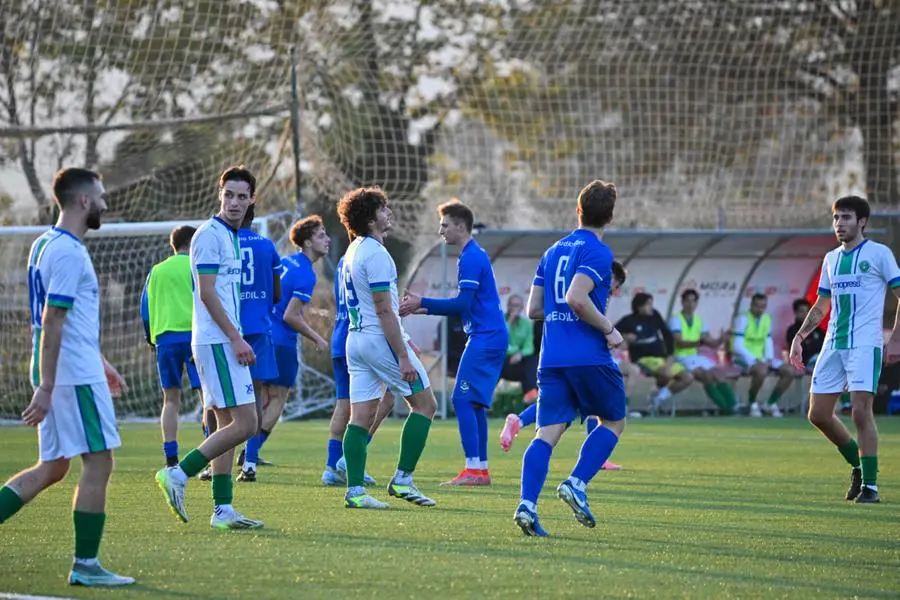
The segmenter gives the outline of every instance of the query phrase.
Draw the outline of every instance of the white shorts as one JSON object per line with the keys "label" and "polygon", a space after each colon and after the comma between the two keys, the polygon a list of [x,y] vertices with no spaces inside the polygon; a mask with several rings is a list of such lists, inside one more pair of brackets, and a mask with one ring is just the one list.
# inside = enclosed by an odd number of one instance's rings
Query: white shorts
{"label": "white shorts", "polygon": [[193,345],[192,352],[202,387],[204,404],[208,408],[231,408],[256,402],[250,367],[239,364],[232,345],[228,343],[213,344]]}
{"label": "white shorts", "polygon": [[818,356],[814,367],[811,388],[811,392],[815,394],[838,394],[847,391],[860,391],[876,393],[882,365],[882,347],[867,346],[841,350],[829,349],[823,349]]}
{"label": "white shorts", "polygon": [[710,370],[716,367],[716,363],[708,357],[703,355],[698,354],[696,355],[689,355],[676,357],[676,360],[685,367],[688,372],[692,372],[698,369]]}
{"label": "white shorts", "polygon": [[[741,369],[742,374],[747,375],[751,367],[757,363],[762,361],[756,359],[751,365],[747,365],[743,358],[736,355],[733,360],[733,364]],[[769,369],[771,371],[777,371],[785,364],[783,360],[779,359],[771,359]]]}
{"label": "white shorts", "polygon": [[78,456],[83,454],[100,452],[120,447],[121,442],[117,426],[113,402],[107,381],[97,383],[78,385],[57,385],[52,392],[50,410],[38,427],[40,460],[47,461]]}
{"label": "white shorts", "polygon": [[399,364],[387,340],[383,335],[352,332],[348,335],[347,348],[347,359],[350,384],[350,404],[380,399],[386,387],[396,394],[406,398],[418,392],[429,388],[430,384],[426,370],[410,346],[406,342],[407,354],[418,374],[417,379],[413,382],[407,382],[401,378]]}

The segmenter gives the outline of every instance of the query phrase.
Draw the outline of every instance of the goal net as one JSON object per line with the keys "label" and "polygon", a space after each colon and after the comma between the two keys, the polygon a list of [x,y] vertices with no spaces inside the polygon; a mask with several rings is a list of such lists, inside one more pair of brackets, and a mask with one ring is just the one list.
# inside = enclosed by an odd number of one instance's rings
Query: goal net
{"label": "goal net", "polygon": [[[198,226],[200,221],[174,221],[125,224],[108,224],[87,235],[85,242],[92,257],[101,287],[101,342],[104,354],[127,380],[131,389],[117,401],[117,415],[124,420],[157,419],[161,405],[161,395],[154,351],[146,342],[140,312],[140,300],[144,282],[151,267],[171,254],[167,238],[174,227],[186,224]],[[0,377],[0,421],[16,421],[33,394],[28,373],[32,351],[27,273],[26,268],[29,248],[35,238],[45,231],[46,227],[0,227]],[[328,366],[311,356],[303,365],[285,412],[285,418],[297,417],[330,405],[334,399],[333,380],[324,372]],[[276,241],[282,254],[290,252],[283,242],[291,217],[289,212],[255,219],[254,228],[262,235],[269,236]],[[185,418],[199,414],[199,405],[188,391],[189,385],[185,378],[182,411]],[[329,327],[328,310],[314,305],[312,313],[318,312],[321,326]]]}

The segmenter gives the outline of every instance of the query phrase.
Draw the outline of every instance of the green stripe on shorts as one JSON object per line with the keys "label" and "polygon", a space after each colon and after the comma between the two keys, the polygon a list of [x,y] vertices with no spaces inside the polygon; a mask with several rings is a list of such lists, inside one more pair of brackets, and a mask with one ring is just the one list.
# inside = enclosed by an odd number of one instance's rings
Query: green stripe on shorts
{"label": "green stripe on shorts", "polygon": [[879,381],[882,368],[882,348],[876,346],[873,350],[874,353],[873,360],[872,394],[876,394],[878,389]]}
{"label": "green stripe on shorts", "polygon": [[100,416],[97,407],[92,387],[89,385],[75,385],[75,391],[83,428],[88,447],[90,453],[102,452],[108,449],[103,432]]}
{"label": "green stripe on shorts", "polygon": [[237,406],[234,388],[227,359],[224,350],[223,344],[211,344],[218,379],[223,395],[223,400],[226,407],[233,407]]}

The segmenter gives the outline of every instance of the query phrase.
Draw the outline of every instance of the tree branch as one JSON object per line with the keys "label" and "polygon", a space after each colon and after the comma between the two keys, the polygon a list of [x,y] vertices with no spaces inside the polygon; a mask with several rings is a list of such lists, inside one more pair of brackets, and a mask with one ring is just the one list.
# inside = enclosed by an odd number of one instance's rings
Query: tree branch
{"label": "tree branch", "polygon": [[419,57],[420,47],[418,43],[418,36],[421,26],[421,18],[424,2],[420,1],[417,5],[413,23],[410,34],[411,39],[409,43],[412,47],[404,76],[402,80],[400,100],[398,108],[398,113],[403,116],[406,111],[406,104],[409,91],[413,84],[415,66]]}

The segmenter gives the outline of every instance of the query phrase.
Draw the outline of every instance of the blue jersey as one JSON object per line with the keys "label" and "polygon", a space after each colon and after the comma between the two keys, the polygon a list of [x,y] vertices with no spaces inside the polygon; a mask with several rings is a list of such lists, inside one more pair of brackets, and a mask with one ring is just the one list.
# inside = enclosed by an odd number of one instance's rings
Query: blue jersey
{"label": "blue jersey", "polygon": [[601,313],[605,314],[610,290],[613,255],[610,249],[591,232],[583,229],[577,229],[545,251],[538,266],[533,284],[543,287],[544,322],[539,367],[543,368],[604,365],[612,364],[613,360],[604,334],[587,323],[580,320],[566,302],[565,297],[574,275],[580,273],[590,278],[595,286],[589,297]]}
{"label": "blue jersey", "polygon": [[458,286],[460,290],[467,289],[474,289],[475,295],[468,309],[462,315],[464,330],[470,338],[474,336],[483,339],[496,339],[499,345],[506,347],[508,342],[507,328],[490,259],[486,252],[472,239],[463,247],[458,260]]}
{"label": "blue jersey", "polygon": [[283,315],[292,298],[297,298],[305,303],[310,303],[316,283],[316,276],[311,262],[301,251],[293,255],[282,258],[281,263],[281,282],[282,292],[280,302],[273,308],[273,342],[277,345],[289,346],[296,345],[297,332],[283,321]]}
{"label": "blue jersey", "polygon": [[344,287],[340,285],[341,279],[340,275],[344,262],[343,256],[337,264],[335,271],[334,291],[336,308],[334,328],[331,341],[332,353],[332,358],[340,358],[346,356],[346,342],[349,330],[349,321],[348,308],[344,291]]}
{"label": "blue jersey", "polygon": [[250,229],[240,229],[239,239],[242,267],[240,301],[240,321],[243,335],[270,333],[272,325],[271,315],[273,306],[274,278],[280,275],[280,260],[274,244],[271,240],[257,234]]}

